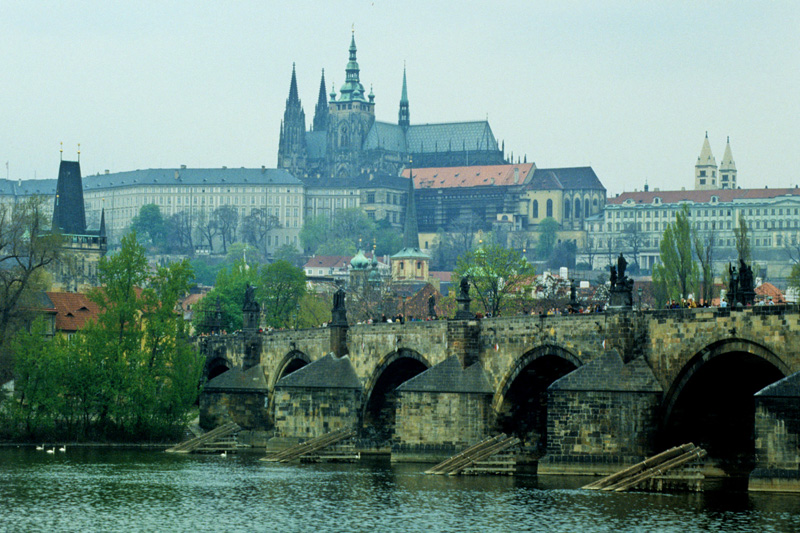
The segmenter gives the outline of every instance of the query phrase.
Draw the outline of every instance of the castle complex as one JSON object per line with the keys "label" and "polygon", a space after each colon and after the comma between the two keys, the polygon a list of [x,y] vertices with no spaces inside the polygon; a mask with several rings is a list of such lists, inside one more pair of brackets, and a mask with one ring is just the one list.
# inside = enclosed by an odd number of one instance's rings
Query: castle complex
{"label": "castle complex", "polygon": [[503,152],[497,142],[487,121],[462,122],[416,125],[411,123],[406,74],[404,69],[397,124],[375,120],[375,96],[371,89],[368,95],[360,79],[360,69],[356,57],[356,43],[353,35],[350,45],[345,82],[337,95],[335,89],[327,96],[324,69],[320,83],[319,94],[311,129],[306,131],[305,115],[299,96],[295,70],[293,66],[289,92],[281,128],[278,155],[278,168],[287,170],[299,178],[352,178],[360,175],[381,174],[397,175],[402,168],[411,165],[415,167],[439,167],[501,164],[505,162]]}

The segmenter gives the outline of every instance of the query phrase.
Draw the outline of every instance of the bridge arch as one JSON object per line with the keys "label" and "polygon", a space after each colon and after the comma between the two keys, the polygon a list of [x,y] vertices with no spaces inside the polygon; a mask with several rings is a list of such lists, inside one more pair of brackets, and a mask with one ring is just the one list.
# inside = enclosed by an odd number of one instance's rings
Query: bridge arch
{"label": "bridge arch", "polygon": [[205,370],[205,375],[208,382],[234,367],[233,364],[224,356],[217,355],[206,361]]}
{"label": "bridge arch", "polygon": [[518,436],[533,455],[542,455],[546,449],[547,399],[547,388],[556,380],[571,372],[583,364],[579,358],[567,350],[557,345],[545,344],[525,352],[502,381],[493,399],[493,407],[497,417],[497,430]]}
{"label": "bridge arch", "polygon": [[292,350],[284,356],[276,367],[277,371],[271,377],[269,385],[269,390],[273,390],[278,380],[305,366],[311,362],[311,358],[306,354],[299,350]]}
{"label": "bridge arch", "polygon": [[755,341],[741,338],[732,338],[717,341],[703,348],[686,362],[664,396],[659,439],[662,447],[691,442],[706,449],[712,462],[728,474],[741,475],[752,469],[754,461],[754,441],[753,428],[755,408],[752,394],[792,373],[787,364],[773,352]]}
{"label": "bridge arch", "polygon": [[366,385],[362,414],[362,424],[366,431],[378,441],[385,441],[391,438],[394,432],[396,401],[394,390],[401,384],[431,367],[430,362],[417,351],[406,348],[401,348],[386,355],[374,369]]}

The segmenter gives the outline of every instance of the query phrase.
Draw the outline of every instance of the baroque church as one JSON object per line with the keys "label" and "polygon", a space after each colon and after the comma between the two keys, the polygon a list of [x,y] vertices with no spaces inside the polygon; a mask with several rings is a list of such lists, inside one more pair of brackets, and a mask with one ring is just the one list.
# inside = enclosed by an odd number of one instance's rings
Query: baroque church
{"label": "baroque church", "polygon": [[383,174],[396,175],[403,169],[411,165],[416,168],[505,164],[504,155],[487,121],[460,122],[431,124],[411,124],[405,67],[397,123],[382,122],[375,119],[375,96],[371,89],[368,95],[361,81],[354,34],[351,39],[345,82],[337,95],[335,89],[328,95],[323,71],[311,129],[307,131],[304,111],[299,97],[295,69],[293,65],[289,94],[281,126],[277,166],[290,172],[299,178],[351,178],[363,175]]}

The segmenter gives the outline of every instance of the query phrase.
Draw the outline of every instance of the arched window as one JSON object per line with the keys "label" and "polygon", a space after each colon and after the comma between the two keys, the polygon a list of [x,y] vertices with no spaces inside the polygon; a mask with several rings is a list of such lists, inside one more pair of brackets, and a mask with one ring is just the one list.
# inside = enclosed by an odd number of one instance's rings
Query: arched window
{"label": "arched window", "polygon": [[575,199],[575,206],[574,210],[575,218],[580,218],[581,216],[581,204],[580,199]]}
{"label": "arched window", "polygon": [[589,217],[590,215],[590,204],[588,198],[584,200],[585,213],[584,217]]}
{"label": "arched window", "polygon": [[552,217],[553,215],[553,203],[552,199],[548,199],[546,203],[546,216],[548,217]]}
{"label": "arched window", "polygon": [[564,209],[563,218],[565,219],[569,219],[570,217],[570,210],[571,204],[570,200],[565,200],[564,203]]}
{"label": "arched window", "polygon": [[538,200],[534,200],[533,202],[532,211],[532,218],[539,218],[538,209],[539,211]]}

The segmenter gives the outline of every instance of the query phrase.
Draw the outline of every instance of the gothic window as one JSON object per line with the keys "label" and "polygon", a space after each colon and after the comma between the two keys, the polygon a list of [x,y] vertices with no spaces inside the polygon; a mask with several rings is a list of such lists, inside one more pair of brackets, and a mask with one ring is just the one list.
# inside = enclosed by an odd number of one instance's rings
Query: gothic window
{"label": "gothic window", "polygon": [[548,199],[546,203],[546,216],[548,217],[552,217],[553,215],[553,204],[552,199]]}
{"label": "gothic window", "polygon": [[565,200],[564,205],[564,219],[566,219],[570,218],[570,209],[571,203],[569,200]]}
{"label": "gothic window", "polygon": [[538,211],[539,207],[538,204],[538,200],[534,200],[533,202],[532,211],[532,218],[538,218],[539,216]]}
{"label": "gothic window", "polygon": [[585,217],[589,217],[590,215],[590,206],[588,198],[587,200],[586,198],[584,202],[585,210],[584,208],[585,213],[584,215]]}
{"label": "gothic window", "polygon": [[575,199],[575,205],[574,212],[575,218],[580,218],[581,216],[581,203],[579,199]]}

